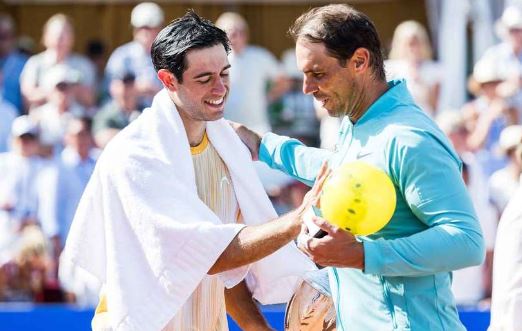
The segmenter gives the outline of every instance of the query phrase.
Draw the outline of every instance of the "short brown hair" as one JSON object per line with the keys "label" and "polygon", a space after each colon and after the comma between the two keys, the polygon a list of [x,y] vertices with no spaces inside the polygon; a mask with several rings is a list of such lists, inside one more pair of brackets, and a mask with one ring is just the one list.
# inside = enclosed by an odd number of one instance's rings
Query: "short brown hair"
{"label": "short brown hair", "polygon": [[385,80],[384,66],[380,40],[375,27],[371,20],[364,14],[345,4],[335,4],[314,8],[303,14],[297,19],[289,31],[290,35],[296,42],[298,38],[305,38],[310,41],[316,43],[323,43],[327,49],[328,53],[339,60],[340,65],[345,66],[347,61],[358,48],[366,48],[370,53],[370,65],[378,79]]}

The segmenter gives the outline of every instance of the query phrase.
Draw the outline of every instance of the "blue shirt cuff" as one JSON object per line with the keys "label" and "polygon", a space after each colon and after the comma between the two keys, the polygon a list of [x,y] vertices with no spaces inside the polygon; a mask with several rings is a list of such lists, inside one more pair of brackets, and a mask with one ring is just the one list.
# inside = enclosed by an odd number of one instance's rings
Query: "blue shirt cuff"
{"label": "blue shirt cuff", "polygon": [[366,274],[372,274],[377,275],[382,273],[381,267],[383,266],[382,246],[380,242],[382,240],[377,240],[373,241],[362,239],[364,250],[364,262],[365,264],[363,272]]}

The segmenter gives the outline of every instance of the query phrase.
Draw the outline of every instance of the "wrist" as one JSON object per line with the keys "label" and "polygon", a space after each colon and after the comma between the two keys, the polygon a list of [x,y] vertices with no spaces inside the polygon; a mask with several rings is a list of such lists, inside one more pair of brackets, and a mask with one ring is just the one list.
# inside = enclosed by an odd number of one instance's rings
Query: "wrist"
{"label": "wrist", "polygon": [[365,259],[364,246],[362,242],[358,241],[356,241],[356,254],[358,257],[357,261],[357,265],[355,267],[363,271],[365,270]]}

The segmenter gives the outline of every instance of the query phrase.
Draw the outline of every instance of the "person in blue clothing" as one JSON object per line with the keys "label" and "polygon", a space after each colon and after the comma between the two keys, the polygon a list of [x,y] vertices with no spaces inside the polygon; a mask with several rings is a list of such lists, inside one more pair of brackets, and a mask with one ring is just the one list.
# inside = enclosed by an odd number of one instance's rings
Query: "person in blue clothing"
{"label": "person in blue clothing", "polygon": [[15,49],[16,39],[16,32],[15,23],[11,16],[4,13],[0,13],[0,98],[16,107],[19,116],[24,113],[24,104],[20,89],[20,76],[28,57],[19,52]]}
{"label": "person in blue clothing", "polygon": [[297,19],[290,31],[296,42],[297,62],[299,68],[304,74],[303,91],[314,96],[332,116],[343,118],[335,152],[305,146],[297,140],[269,133],[261,137],[244,126],[236,125],[236,130],[251,151],[254,159],[258,158],[273,168],[279,169],[309,185],[313,183],[322,162],[326,160],[333,169],[344,163],[356,160],[363,160],[385,171],[394,183],[397,199],[396,209],[390,222],[380,232],[367,236],[355,236],[332,225],[319,216],[313,221],[328,234],[320,239],[308,236],[300,248],[316,263],[328,267],[329,281],[337,316],[337,330],[363,331],[410,330],[466,330],[459,320],[451,288],[451,270],[481,264],[485,253],[481,230],[460,173],[462,164],[448,140],[432,120],[414,103],[404,81],[386,82],[379,38],[374,25],[368,17],[347,5],[339,4],[312,9]]}

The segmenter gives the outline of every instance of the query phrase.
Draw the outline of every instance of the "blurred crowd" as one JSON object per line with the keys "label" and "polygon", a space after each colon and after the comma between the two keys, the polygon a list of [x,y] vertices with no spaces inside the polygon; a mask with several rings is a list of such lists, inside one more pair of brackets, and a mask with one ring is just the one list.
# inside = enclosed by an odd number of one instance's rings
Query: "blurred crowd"
{"label": "blurred crowd", "polygon": [[[105,62],[105,46],[100,41],[88,43],[85,54],[73,53],[75,30],[72,22],[64,13],[49,17],[42,30],[43,52],[36,54],[18,48],[15,22],[10,16],[0,14],[0,301],[73,302],[95,305],[97,298],[85,284],[78,284],[75,271],[58,273],[59,259],[79,200],[93,170],[98,156],[109,141],[151,104],[153,96],[161,89],[149,54],[152,42],[165,23],[163,10],[155,3],[141,3],[132,10],[130,21],[133,31],[133,40],[115,49]],[[506,8],[496,25],[498,42],[485,51],[473,66],[468,82],[469,101],[454,109],[443,109],[439,102],[445,76],[452,74],[442,64],[434,60],[430,39],[425,27],[414,21],[402,22],[395,30],[385,65],[388,79],[404,79],[419,106],[435,120],[450,139],[463,161],[463,179],[467,185],[481,223],[488,249],[486,260],[482,266],[455,271],[453,285],[458,304],[487,304],[491,295],[492,263],[498,223],[504,209],[520,183],[522,144],[522,7],[511,6]],[[260,132],[272,131],[299,139],[311,146],[334,149],[340,119],[330,117],[310,96],[302,93],[302,76],[297,67],[293,48],[285,51],[279,59],[266,49],[249,44],[249,24],[238,13],[226,12],[215,23],[228,33],[232,48],[229,59],[232,66],[230,74],[231,85],[225,112],[226,119],[243,123]],[[259,173],[278,212],[282,213],[299,205],[308,187],[272,171],[258,163]]]}

